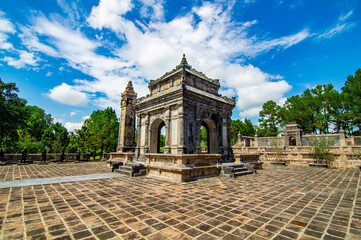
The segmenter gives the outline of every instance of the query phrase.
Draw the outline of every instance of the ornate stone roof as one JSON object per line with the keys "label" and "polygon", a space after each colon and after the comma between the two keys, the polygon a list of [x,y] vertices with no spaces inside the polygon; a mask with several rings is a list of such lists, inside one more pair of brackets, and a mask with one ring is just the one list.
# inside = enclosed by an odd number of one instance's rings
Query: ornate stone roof
{"label": "ornate stone roof", "polygon": [[203,79],[207,81],[220,87],[220,84],[218,79],[212,79],[208,77],[203,73],[196,70],[190,65],[188,63],[186,59],[185,55],[184,53],[181,61],[180,64],[176,66],[177,67],[169,72],[166,72],[164,75],[159,78],[155,80],[150,80],[149,87],[157,83],[161,82],[165,79],[169,77],[173,74],[180,71],[186,71]]}

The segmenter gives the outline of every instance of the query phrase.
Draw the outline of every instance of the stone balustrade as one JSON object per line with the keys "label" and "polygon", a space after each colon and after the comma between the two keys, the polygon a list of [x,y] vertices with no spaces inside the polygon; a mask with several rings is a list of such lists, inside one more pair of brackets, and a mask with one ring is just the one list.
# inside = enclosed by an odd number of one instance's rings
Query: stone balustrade
{"label": "stone balustrade", "polygon": [[[17,163],[21,158],[22,154],[4,154],[4,159],[6,163]],[[48,153],[46,157],[46,161],[55,161],[59,160],[60,154],[58,153]],[[40,154],[27,154],[27,159],[30,161],[41,161],[42,159],[42,155]],[[66,153],[68,154],[64,154],[64,162],[68,162],[75,161],[76,159],[76,153]],[[88,153],[84,154],[81,154],[81,160],[88,161],[90,158],[90,154]]]}

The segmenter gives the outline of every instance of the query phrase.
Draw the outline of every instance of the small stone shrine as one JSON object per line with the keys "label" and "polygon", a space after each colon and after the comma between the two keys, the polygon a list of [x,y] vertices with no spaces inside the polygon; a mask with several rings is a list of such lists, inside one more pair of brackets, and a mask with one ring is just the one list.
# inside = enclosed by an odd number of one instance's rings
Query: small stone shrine
{"label": "small stone shrine", "polygon": [[[230,128],[232,111],[236,103],[235,98],[222,97],[218,92],[220,85],[219,80],[209,78],[191,67],[183,54],[181,62],[176,68],[156,80],[151,80],[148,86],[150,94],[145,97],[138,98],[130,81],[127,86],[121,100],[121,111],[119,136],[117,152],[111,154],[111,161],[121,161],[125,168],[144,166],[147,175],[177,182],[189,181],[200,177],[215,176],[219,175],[221,163],[235,161],[230,142]],[[206,152],[201,150],[201,129],[202,125],[207,131],[207,141]],[[165,128],[165,144],[161,148],[161,130]],[[137,145],[134,147],[135,121],[137,128]]]}

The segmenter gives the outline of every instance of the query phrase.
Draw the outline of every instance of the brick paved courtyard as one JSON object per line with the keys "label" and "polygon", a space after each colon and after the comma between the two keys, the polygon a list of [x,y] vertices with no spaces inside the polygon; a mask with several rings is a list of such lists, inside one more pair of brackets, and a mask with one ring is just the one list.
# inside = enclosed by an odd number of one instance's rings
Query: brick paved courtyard
{"label": "brick paved courtyard", "polygon": [[[64,183],[0,189],[0,212],[1,232],[0,239],[218,239],[361,239],[361,208],[360,171],[356,170],[313,169],[302,167],[277,167],[267,166],[256,175],[249,175],[234,179],[229,179],[220,177],[204,179],[184,184],[176,184],[144,177],[134,178],[124,177]],[[57,164],[42,166],[33,165],[23,166],[0,166],[1,181],[8,180],[57,177],[110,172],[104,163],[82,163],[80,164]]]}

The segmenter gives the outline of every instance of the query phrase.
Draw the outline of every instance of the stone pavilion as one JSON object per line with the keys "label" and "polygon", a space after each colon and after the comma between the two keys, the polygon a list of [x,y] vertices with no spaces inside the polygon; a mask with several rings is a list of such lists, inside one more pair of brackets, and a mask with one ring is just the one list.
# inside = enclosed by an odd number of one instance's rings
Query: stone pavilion
{"label": "stone pavilion", "polygon": [[[122,94],[119,138],[117,152],[111,154],[111,160],[122,160],[130,164],[137,165],[142,164],[146,170],[146,175],[162,178],[178,182],[191,180],[195,178],[218,175],[220,170],[220,164],[224,162],[233,162],[234,158],[230,141],[230,128],[232,111],[236,103],[235,98],[228,98],[219,94],[220,83],[218,79],[212,79],[190,66],[184,55],[181,61],[172,71],[166,73],[156,80],[151,80],[148,86],[150,94],[145,97],[138,98],[130,81],[124,93]],[[207,132],[207,152],[202,151],[200,130],[203,125]],[[160,140],[161,130],[164,126],[165,130],[165,143],[161,152]],[[135,124],[137,128],[137,144],[134,146]]]}

